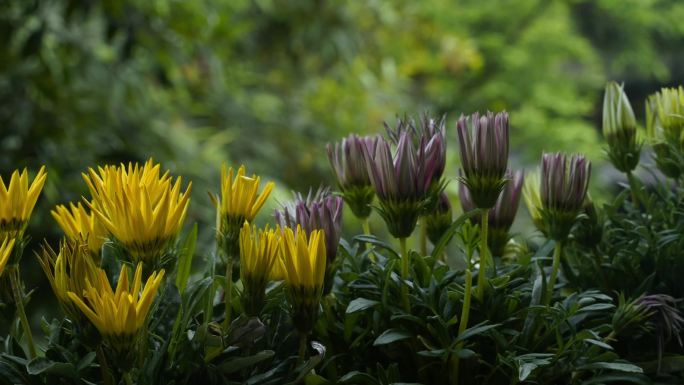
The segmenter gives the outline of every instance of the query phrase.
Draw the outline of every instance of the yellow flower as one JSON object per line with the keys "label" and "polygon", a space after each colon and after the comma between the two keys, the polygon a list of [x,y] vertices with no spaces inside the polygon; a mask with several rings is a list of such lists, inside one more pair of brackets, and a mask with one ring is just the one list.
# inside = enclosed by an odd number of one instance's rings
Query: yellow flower
{"label": "yellow flower", "polygon": [[301,333],[311,332],[317,316],[324,278],[326,265],[326,253],[325,238],[323,230],[313,230],[308,239],[305,231],[298,225],[296,232],[289,228],[284,228],[280,242],[281,256],[280,263],[286,285],[288,296],[292,306],[294,324]]}
{"label": "yellow flower", "polygon": [[71,291],[67,292],[69,297],[98,330],[105,339],[120,341],[136,335],[146,324],[147,316],[164,276],[164,270],[152,273],[142,288],[142,266],[140,262],[136,269],[132,284],[129,283],[127,265],[122,266],[116,290],[113,291],[106,274],[105,270],[99,269],[94,282],[87,282],[87,286],[82,296]]}
{"label": "yellow flower", "polygon": [[134,262],[141,261],[155,265],[175,240],[182,227],[186,215],[192,183],[189,183],[185,192],[181,193],[181,177],[173,183],[168,171],[160,176],[160,165],[156,164],[150,159],[142,166],[129,164],[127,169],[123,164],[119,167],[111,166],[100,167],[97,172],[92,169],[83,176],[93,196],[93,201],[90,207],[107,230],[128,250]]}
{"label": "yellow flower", "polygon": [[532,221],[539,230],[543,232],[545,227],[542,212],[542,204],[539,191],[540,187],[540,177],[538,172],[527,174],[523,187],[523,197]]}
{"label": "yellow flower", "polygon": [[236,175],[232,167],[228,169],[222,164],[221,173],[221,198],[210,195],[217,209],[217,226],[218,232],[217,236],[219,247],[223,250],[227,257],[233,257],[238,255],[238,241],[240,228],[246,220],[251,222],[264,204],[274,187],[274,182],[267,182],[261,193],[258,193],[260,182],[260,177],[253,175],[249,177],[245,175],[246,171],[244,165],[240,166]]}
{"label": "yellow flower", "polygon": [[264,304],[265,290],[271,274],[272,269],[279,255],[279,239],[280,229],[267,229],[257,231],[256,226],[250,227],[249,223],[245,222],[240,232],[240,254],[241,258],[240,273],[244,288],[244,292],[242,297],[245,310],[247,315],[254,316],[259,314]]}
{"label": "yellow flower", "polygon": [[11,238],[5,238],[0,245],[0,276],[2,275],[9,259],[12,253],[15,243],[15,239]]}
{"label": "yellow flower", "polygon": [[21,173],[16,169],[13,173],[7,187],[0,176],[0,238],[6,238],[8,237],[21,239],[31,214],[46,180],[46,176],[45,165],[39,171],[30,186],[28,182],[28,173],[25,168]]}
{"label": "yellow flower", "polygon": [[72,292],[81,298],[86,289],[88,282],[96,282],[99,270],[92,258],[86,245],[77,240],[69,239],[61,242],[58,253],[46,243],[38,257],[39,261],[56,297],[66,314],[77,321],[81,318],[81,314],[70,299],[68,293]]}
{"label": "yellow flower", "polygon": [[86,244],[91,255],[96,256],[100,255],[102,245],[108,233],[105,228],[93,213],[88,210],[79,202],[78,204],[69,203],[69,208],[63,205],[58,205],[50,212],[69,239],[76,240]]}

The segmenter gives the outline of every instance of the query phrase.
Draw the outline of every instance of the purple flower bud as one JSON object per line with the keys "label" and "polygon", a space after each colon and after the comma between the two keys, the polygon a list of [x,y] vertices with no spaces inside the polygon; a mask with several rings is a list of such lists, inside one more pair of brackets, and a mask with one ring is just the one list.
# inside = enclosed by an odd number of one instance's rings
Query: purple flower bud
{"label": "purple flower bud", "polygon": [[[514,173],[507,171],[506,177],[509,181],[505,186],[496,203],[493,208],[489,211],[488,220],[490,235],[488,239],[489,247],[493,255],[501,255],[507,242],[510,238],[509,231],[515,219],[519,205],[524,178],[524,174],[521,170]],[[462,208],[464,212],[470,211],[477,208],[473,200],[468,188],[465,184],[459,183],[459,196]],[[477,224],[480,218],[476,216],[470,219]]]}
{"label": "purple flower bud", "polygon": [[583,155],[573,155],[568,159],[564,153],[545,153],[542,157],[540,196],[541,196],[543,215],[549,231],[549,236],[556,240],[564,240],[575,222],[577,216],[582,208],[586,197],[591,171],[591,164]]}
{"label": "purple flower bud", "polygon": [[437,244],[446,231],[448,230],[452,223],[452,211],[451,204],[446,193],[442,192],[437,201],[435,209],[426,215],[426,227],[428,237],[433,244]]}
{"label": "purple flower bud", "polygon": [[371,185],[365,160],[364,154],[367,150],[374,152],[377,142],[377,137],[360,137],[354,134],[351,134],[340,142],[327,146],[329,160],[344,200],[349,205],[355,216],[362,219],[369,217],[371,209],[370,206],[374,198],[374,191]]}
{"label": "purple flower bud", "polygon": [[478,208],[488,209],[494,206],[506,181],[504,177],[507,170],[509,147],[509,118],[506,112],[496,113],[489,112],[483,117],[478,112],[468,118],[462,115],[457,123],[457,131],[459,140],[462,171],[461,182],[465,184],[470,191],[473,201]]}
{"label": "purple flower bud", "polygon": [[281,209],[275,211],[275,219],[281,228],[289,227],[296,230],[298,224],[306,232],[308,237],[315,230],[323,230],[325,235],[327,259],[327,266],[332,266],[335,259],[341,235],[341,227],[343,203],[342,198],[332,195],[329,188],[320,188],[315,192],[311,189],[305,198],[301,193],[295,193],[295,198],[293,202],[283,205]]}
{"label": "purple flower bud", "polygon": [[393,157],[389,141],[379,137],[376,149],[366,148],[365,157],[371,182],[380,202],[378,211],[385,221],[391,234],[399,239],[409,236],[415,228],[417,218],[421,213],[428,199],[428,192],[434,170],[428,170],[425,160],[425,145],[421,142],[418,149],[414,144],[411,131],[403,130],[400,134],[395,155]]}

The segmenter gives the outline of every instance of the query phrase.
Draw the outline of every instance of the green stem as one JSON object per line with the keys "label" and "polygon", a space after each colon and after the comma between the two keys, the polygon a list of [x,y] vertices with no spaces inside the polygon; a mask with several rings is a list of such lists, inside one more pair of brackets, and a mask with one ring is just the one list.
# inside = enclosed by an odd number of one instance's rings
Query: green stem
{"label": "green stem", "polygon": [[304,333],[300,333],[299,340],[299,341],[298,364],[302,364],[304,361],[306,353],[307,341],[307,335]]}
{"label": "green stem", "polygon": [[421,216],[419,220],[420,234],[420,251],[422,256],[426,256],[427,254],[427,221],[425,216]]}
{"label": "green stem", "polygon": [[406,282],[409,278],[409,256],[407,251],[406,238],[400,238],[401,254],[401,272],[402,284],[401,288],[402,298],[404,309],[409,314],[411,309],[410,310],[409,293],[408,286]]}
{"label": "green stem", "polygon": [[636,182],[637,182],[632,172],[630,171],[626,173],[627,175],[628,182],[629,182],[632,201],[635,207],[638,207],[639,203],[637,191],[638,187]]}
{"label": "green stem", "polygon": [[481,301],[483,300],[486,281],[486,274],[488,262],[488,219],[489,209],[483,209],[481,213],[481,218],[480,223],[481,227],[480,242],[480,247],[479,251],[480,255],[480,265],[478,275],[476,293],[476,297]]}
{"label": "green stem", "polygon": [[130,371],[126,371],[123,376],[125,381],[126,385],[133,385],[134,382],[133,381],[132,376]]}
{"label": "green stem", "polygon": [[232,303],[233,281],[232,277],[233,269],[233,258],[229,257],[227,262],[226,271],[226,288],[224,296],[225,304],[225,317],[223,327],[227,331],[230,326],[232,319]]}
{"label": "green stem", "polygon": [[545,299],[545,305],[548,306],[550,305],[553,294],[554,287],[556,282],[559,268],[562,250],[562,241],[556,241],[554,251],[553,261],[551,275],[549,279],[548,286],[547,291],[548,289],[547,295]]}
{"label": "green stem", "polygon": [[15,303],[17,315],[18,315],[27,340],[29,355],[29,359],[33,359],[37,356],[34,342],[29,322],[25,312],[23,301],[23,291],[20,284],[20,272],[18,264],[11,267],[9,272],[10,276],[11,288]]}
{"label": "green stem", "polygon": [[113,380],[111,376],[110,371],[102,345],[99,345],[96,350],[96,354],[100,368],[101,374],[103,381],[103,385],[114,385]]}
{"label": "green stem", "polygon": [[[364,235],[371,235],[370,228],[369,217],[367,217],[362,220],[362,224],[363,230]],[[377,261],[375,254],[373,252],[369,252],[368,256],[372,263]],[[367,248],[371,247],[370,243],[366,243],[365,246]]]}
{"label": "green stem", "polygon": [[[459,320],[458,336],[461,336],[466,329],[468,324],[470,311],[472,292],[472,273],[470,269],[470,261],[465,272],[465,286],[463,306],[460,321]],[[452,378],[452,383],[457,385],[459,381],[459,375],[460,361],[458,356],[454,355],[451,360],[453,369]],[[460,350],[463,345],[462,341],[457,345],[456,350]]]}

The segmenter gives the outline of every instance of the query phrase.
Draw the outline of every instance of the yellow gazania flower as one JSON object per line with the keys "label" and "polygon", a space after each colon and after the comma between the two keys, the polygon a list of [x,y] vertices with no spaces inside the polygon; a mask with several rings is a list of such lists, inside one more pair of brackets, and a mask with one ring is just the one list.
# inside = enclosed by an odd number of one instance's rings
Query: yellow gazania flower
{"label": "yellow gazania flower", "polygon": [[267,229],[257,231],[256,226],[250,227],[249,223],[245,222],[240,232],[240,256],[241,260],[240,273],[244,289],[244,293],[242,297],[245,310],[248,315],[253,316],[258,315],[263,307],[266,287],[270,277],[272,269],[279,255],[279,239],[280,229]]}
{"label": "yellow gazania flower", "polygon": [[246,171],[244,165],[240,166],[236,175],[232,167],[227,169],[225,163],[221,169],[221,197],[210,196],[217,209],[217,226],[218,232],[217,237],[220,248],[230,257],[237,256],[239,250],[236,250],[240,229],[245,221],[251,222],[264,204],[274,187],[274,182],[267,182],[261,193],[258,193],[260,182],[260,177],[253,175],[249,177],[245,175]]}
{"label": "yellow gazania flower", "polygon": [[58,253],[46,243],[38,257],[41,266],[51,286],[53,291],[65,313],[73,319],[78,320],[81,314],[70,299],[68,293],[72,292],[81,298],[87,287],[87,282],[96,282],[99,270],[89,253],[88,247],[77,240],[69,239],[61,242]]}
{"label": "yellow gazania flower", "polygon": [[5,238],[0,245],[0,276],[2,275],[9,259],[12,253],[15,242],[15,238]]}
{"label": "yellow gazania flower", "polygon": [[21,238],[46,179],[45,165],[43,166],[33,180],[30,187],[28,181],[28,173],[25,168],[21,173],[16,169],[13,173],[7,187],[0,176],[0,237],[5,238],[9,237],[14,238]]}
{"label": "yellow gazania flower", "polygon": [[89,168],[89,174],[82,174],[93,196],[93,203],[89,206],[104,226],[130,253],[134,262],[156,263],[175,240],[182,227],[187,211],[192,183],[181,194],[181,177],[177,178],[174,184],[168,172],[160,176],[160,165],[156,164],[150,159],[141,168],[138,164],[118,167],[112,166],[99,167],[98,172]]}
{"label": "yellow gazania flower", "polygon": [[80,202],[77,204],[70,203],[68,208],[63,205],[58,205],[51,212],[52,216],[57,222],[68,238],[74,240],[87,244],[90,254],[96,257],[100,255],[102,245],[107,234],[107,230],[105,228],[93,213],[88,210]]}
{"label": "yellow gazania flower", "polygon": [[540,197],[540,177],[537,171],[526,176],[523,188],[523,197],[529,213],[532,220],[535,225],[540,231],[545,232],[544,220],[542,214],[542,203]]}
{"label": "yellow gazania flower", "polygon": [[146,324],[147,316],[164,276],[164,270],[152,273],[142,288],[142,266],[140,262],[136,269],[132,284],[129,283],[127,265],[122,266],[116,289],[114,292],[103,269],[98,269],[95,282],[88,282],[82,297],[71,291],[67,292],[69,297],[98,330],[103,337],[117,341],[126,340],[119,337],[128,337],[135,336]]}
{"label": "yellow gazania flower", "polygon": [[326,253],[325,238],[323,230],[313,230],[308,239],[305,230],[304,232],[298,224],[296,232],[289,228],[285,228],[280,241],[281,257],[280,261],[289,300],[292,306],[292,315],[295,325],[300,332],[305,334],[311,331],[317,317],[318,310],[326,268]]}

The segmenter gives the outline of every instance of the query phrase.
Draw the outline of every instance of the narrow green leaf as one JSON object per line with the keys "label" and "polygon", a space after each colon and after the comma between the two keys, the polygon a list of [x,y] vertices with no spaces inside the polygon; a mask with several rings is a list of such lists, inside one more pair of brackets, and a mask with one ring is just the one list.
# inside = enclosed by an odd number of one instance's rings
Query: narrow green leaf
{"label": "narrow green leaf", "polygon": [[411,334],[405,331],[397,329],[388,329],[375,339],[373,346],[379,346],[389,344],[398,341],[406,339],[413,337]]}
{"label": "narrow green leaf", "polygon": [[195,253],[198,230],[197,222],[195,223],[192,229],[185,239],[182,246],[178,260],[176,279],[176,286],[181,294],[183,294],[187,285],[190,273],[191,272],[192,260]]}
{"label": "narrow green leaf", "polygon": [[377,301],[364,298],[357,298],[350,302],[346,310],[346,314],[350,314],[362,311],[375,306],[380,303]]}

